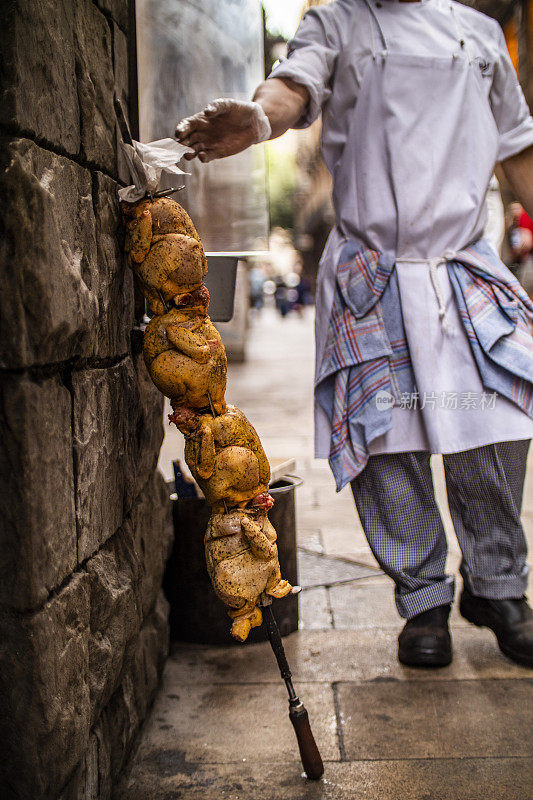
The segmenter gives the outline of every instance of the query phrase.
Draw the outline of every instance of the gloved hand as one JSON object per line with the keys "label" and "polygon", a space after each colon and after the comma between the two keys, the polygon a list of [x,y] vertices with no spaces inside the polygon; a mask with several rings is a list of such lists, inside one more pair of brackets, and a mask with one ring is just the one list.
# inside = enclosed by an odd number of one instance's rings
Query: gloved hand
{"label": "gloved hand", "polygon": [[218,99],[213,101],[202,111],[179,122],[176,128],[175,137],[182,144],[193,148],[194,152],[185,154],[185,159],[189,160],[198,157],[203,163],[239,153],[254,144],[267,140],[271,134],[271,128],[268,118],[259,103],[238,101],[231,99]]}

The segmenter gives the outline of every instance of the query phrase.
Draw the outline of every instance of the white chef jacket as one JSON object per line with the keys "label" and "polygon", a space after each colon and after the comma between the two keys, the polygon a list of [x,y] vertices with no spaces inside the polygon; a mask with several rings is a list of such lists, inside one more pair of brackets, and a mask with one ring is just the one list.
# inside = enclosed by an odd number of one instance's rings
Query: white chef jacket
{"label": "white chef jacket", "polygon": [[[333,299],[337,263],[346,237],[378,251],[394,252],[399,239],[406,236],[399,228],[392,186],[386,181],[377,182],[367,202],[357,206],[351,201],[356,190],[339,170],[366,64],[374,51],[379,32],[372,14],[364,0],[337,0],[333,4],[309,10],[289,46],[289,57],[274,69],[270,77],[291,79],[307,88],[311,99],[306,112],[296,127],[306,127],[322,113],[322,154],[334,180],[334,202],[338,222],[326,244],[318,275],[316,331],[317,367],[321,362]],[[499,139],[498,160],[503,160],[533,144],[533,122],[511,63],[502,30],[494,20],[461,4],[444,0],[422,0],[416,3],[402,3],[397,0],[372,0],[390,50],[424,56],[449,56],[457,42],[457,28],[450,10],[451,4],[473,58],[478,60]],[[439,271],[442,294],[454,336],[444,336],[438,315],[439,306],[426,264],[396,263],[405,330],[419,394],[463,391],[480,394],[484,391],[466,334],[461,324],[446,270]],[[533,422],[521,409],[501,396],[493,408],[462,408],[392,409],[392,429],[369,444],[369,453],[423,450],[445,454],[500,441],[533,437]],[[455,174],[451,164],[442,186],[430,185],[422,167],[417,192],[420,208],[433,208],[434,220],[425,232],[408,239],[408,256],[424,259],[451,250],[457,251],[481,237],[486,220],[485,200],[490,174],[484,180],[474,168],[470,174]],[[315,403],[315,449],[317,457],[329,457],[330,423],[324,410]],[[443,101],[430,95],[415,98],[422,109]],[[368,174],[383,174],[383,164],[372,164],[372,148],[369,148]],[[442,105],[439,118],[446,124],[446,107]],[[401,152],[390,156],[401,159]]]}

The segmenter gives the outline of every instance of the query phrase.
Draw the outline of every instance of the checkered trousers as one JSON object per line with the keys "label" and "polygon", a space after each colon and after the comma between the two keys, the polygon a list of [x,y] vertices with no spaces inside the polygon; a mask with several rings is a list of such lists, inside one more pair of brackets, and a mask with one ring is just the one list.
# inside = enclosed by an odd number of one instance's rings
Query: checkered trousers
{"label": "checkered trousers", "polygon": [[[410,618],[435,606],[451,603],[454,596],[454,578],[446,573],[447,542],[441,516],[435,500],[429,452],[420,451],[371,455],[363,471],[351,483],[355,502],[369,545],[382,568],[396,583],[396,604],[401,617]],[[528,571],[526,542],[520,518],[529,440],[493,444],[443,456],[449,508],[462,554],[461,575],[474,595],[493,599],[519,598],[526,591]]]}

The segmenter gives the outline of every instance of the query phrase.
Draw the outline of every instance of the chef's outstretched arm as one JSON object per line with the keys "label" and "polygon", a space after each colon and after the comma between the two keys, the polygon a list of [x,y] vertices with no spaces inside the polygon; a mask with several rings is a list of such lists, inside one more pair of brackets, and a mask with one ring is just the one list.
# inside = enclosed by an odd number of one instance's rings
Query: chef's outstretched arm
{"label": "chef's outstretched arm", "polygon": [[533,218],[533,146],[530,146],[521,152],[501,162],[501,166],[506,177],[509,182],[514,193],[530,217]]}
{"label": "chef's outstretched arm", "polygon": [[221,99],[213,101],[202,111],[179,122],[176,128],[176,138],[179,142],[192,148],[194,152],[185,154],[187,161],[197,157],[203,162],[234,155],[259,142],[279,137],[300,120],[309,102],[309,93],[305,87],[289,79],[271,78],[259,85],[251,103],[229,99]]}

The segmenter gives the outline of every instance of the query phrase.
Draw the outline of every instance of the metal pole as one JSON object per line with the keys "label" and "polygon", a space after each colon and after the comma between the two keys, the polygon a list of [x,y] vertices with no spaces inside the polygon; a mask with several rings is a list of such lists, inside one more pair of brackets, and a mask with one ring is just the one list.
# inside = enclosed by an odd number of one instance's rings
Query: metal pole
{"label": "metal pole", "polygon": [[317,780],[325,773],[322,759],[311,730],[308,713],[295,691],[292,681],[292,676],[286,656],[281,637],[272,609],[272,599],[263,593],[261,603],[265,625],[270,643],[278,664],[279,670],[287,688],[289,699],[289,717],[294,728],[298,743],[302,764],[308,779]]}

